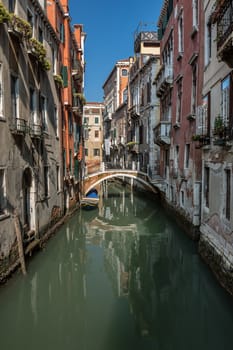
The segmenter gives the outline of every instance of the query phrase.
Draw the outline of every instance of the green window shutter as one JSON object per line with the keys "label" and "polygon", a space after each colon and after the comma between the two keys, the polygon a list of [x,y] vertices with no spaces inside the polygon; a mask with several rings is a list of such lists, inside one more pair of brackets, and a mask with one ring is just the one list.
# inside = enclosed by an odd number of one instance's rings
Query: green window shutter
{"label": "green window shutter", "polygon": [[68,87],[68,71],[67,66],[62,66],[61,70],[61,74],[63,81],[63,86],[64,88]]}
{"label": "green window shutter", "polygon": [[173,10],[173,0],[169,0],[168,7],[168,16],[170,17],[171,14]]}
{"label": "green window shutter", "polygon": [[162,29],[160,28],[159,27],[157,32],[158,34],[158,40],[161,40],[162,38]]}

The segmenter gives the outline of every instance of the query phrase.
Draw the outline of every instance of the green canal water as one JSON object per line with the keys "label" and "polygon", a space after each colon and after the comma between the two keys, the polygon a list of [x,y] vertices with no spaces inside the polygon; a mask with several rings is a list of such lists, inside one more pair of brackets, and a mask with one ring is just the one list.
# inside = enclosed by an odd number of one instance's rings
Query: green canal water
{"label": "green canal water", "polygon": [[218,284],[208,269],[198,256],[196,244],[189,239],[160,206],[159,199],[148,199],[145,195],[129,192],[126,188],[109,186],[99,208],[92,211],[78,211],[51,239],[43,250],[35,254],[27,265],[27,275],[16,274],[6,285],[0,287],[0,350],[7,350],[42,350],[142,350],[146,349],[161,350],[224,350],[233,348],[233,300]]}

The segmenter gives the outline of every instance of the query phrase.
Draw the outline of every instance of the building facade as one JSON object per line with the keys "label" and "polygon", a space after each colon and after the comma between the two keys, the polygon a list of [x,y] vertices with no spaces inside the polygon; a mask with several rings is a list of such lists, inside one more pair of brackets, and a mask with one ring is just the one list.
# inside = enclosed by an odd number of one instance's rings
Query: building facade
{"label": "building facade", "polygon": [[104,107],[103,103],[95,102],[87,102],[84,107],[83,112],[84,139],[85,158],[85,162],[86,168],[87,173],[91,173],[100,170],[101,164],[103,160],[103,115]]}
{"label": "building facade", "polygon": [[[50,227],[63,216],[70,203],[66,199],[72,178],[67,185],[66,175],[67,165],[73,170],[68,174],[74,176],[75,160],[79,153],[82,145],[82,111],[77,109],[82,107],[83,98],[81,94],[83,90],[82,76],[78,81],[74,81],[76,76],[75,65],[80,63],[80,71],[83,75],[82,47],[83,43],[82,34],[82,26],[76,26],[75,31],[71,30],[67,1],[43,1],[33,0],[23,1],[1,1],[0,8],[0,120],[1,125],[0,132],[1,141],[0,162],[0,280],[4,279],[19,263],[20,259],[38,244]],[[73,190],[80,177],[78,173],[76,182],[72,182]],[[68,157],[64,156],[64,151],[69,149]],[[78,108],[75,103],[75,98],[79,98]],[[77,154],[75,154],[75,141],[78,141],[76,147]],[[66,61],[68,52],[69,61]]]}
{"label": "building facade", "polygon": [[156,87],[154,83],[155,77],[160,66],[160,45],[156,31],[149,31],[141,27],[135,32],[134,51],[135,56],[131,61],[129,77],[129,89],[128,112],[128,128],[127,157],[128,162],[132,167],[145,172],[152,177],[158,173],[159,157],[159,148],[154,142],[153,128],[159,123],[159,99],[156,95]]}
{"label": "building facade", "polygon": [[[232,184],[233,158],[232,154],[233,138],[233,56],[232,57],[233,50],[232,37],[233,31],[231,18],[233,14],[232,1],[204,1],[204,23],[205,27],[204,38],[205,45],[204,58],[205,63],[203,93],[203,113],[202,117],[199,121],[199,133],[202,152],[202,217],[200,229],[201,233],[199,248],[202,255],[215,272],[223,285],[233,294],[232,282],[233,280],[232,272],[233,260],[233,218],[232,214],[233,200],[233,188]],[[203,140],[209,140],[208,145]]]}
{"label": "building facade", "polygon": [[125,158],[124,153],[126,141],[126,113],[127,109],[128,85],[129,59],[124,59],[116,62],[116,63],[106,80],[103,86],[104,94],[104,101],[105,109],[103,117],[104,139],[104,158],[105,162],[111,162],[112,164],[124,166],[124,162]]}
{"label": "building facade", "polygon": [[201,196],[201,152],[194,141],[196,130],[196,122],[202,109],[203,54],[202,37],[203,33],[202,20],[203,9],[201,1],[175,1],[170,0],[164,2],[158,22],[159,34],[161,41],[161,68],[155,80],[157,87],[157,94],[160,99],[161,111],[161,122],[155,129],[155,141],[160,147],[160,174],[166,183],[164,189],[166,201],[168,205],[184,218],[185,225],[189,224],[191,236],[195,236],[201,220],[200,210]]}
{"label": "building facade", "polygon": [[[60,40],[59,50],[60,58],[54,73],[57,83],[59,91],[61,103],[62,133],[61,135],[62,145],[63,169],[62,170],[64,180],[63,184],[64,192],[64,202],[65,210],[69,210],[76,205],[81,187],[82,172],[84,168],[82,150],[83,145],[82,134],[82,121],[83,105],[85,101],[83,93],[84,87],[83,79],[84,73],[84,48],[85,36],[82,25],[75,25],[73,30],[71,26],[71,19],[69,11],[69,0],[54,1],[47,1],[47,11],[49,19]],[[54,53],[55,57],[58,53]]]}

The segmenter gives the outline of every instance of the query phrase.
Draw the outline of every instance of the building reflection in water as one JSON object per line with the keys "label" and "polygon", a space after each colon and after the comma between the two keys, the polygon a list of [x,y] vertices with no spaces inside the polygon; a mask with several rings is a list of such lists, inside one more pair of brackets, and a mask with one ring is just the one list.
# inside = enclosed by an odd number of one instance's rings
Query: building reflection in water
{"label": "building reflection in water", "polygon": [[59,349],[81,349],[144,349],[143,344],[150,342],[148,349],[160,349],[199,350],[227,349],[232,342],[231,337],[233,325],[232,314],[233,306],[222,290],[200,261],[195,244],[188,239],[168,217],[157,198],[146,198],[145,193],[128,192],[127,187],[105,184],[102,189],[103,193],[98,209],[85,212],[81,210],[69,220],[49,242],[45,248],[29,262],[27,276],[13,279],[1,292],[0,304],[1,344],[3,349],[26,348],[31,341],[35,350],[49,347]]}
{"label": "building reflection in water", "polygon": [[[202,348],[202,337],[195,337],[193,331],[199,332],[204,336],[206,329],[206,307],[204,295],[208,298],[208,290],[204,281],[200,276],[200,261],[194,244],[176,227],[175,223],[170,221],[163,210],[159,206],[159,201],[145,201],[124,189],[118,190],[114,186],[114,192],[108,191],[99,209],[98,215],[86,223],[87,243],[98,244],[104,249],[105,270],[111,280],[116,296],[127,298],[140,336],[154,336],[161,349],[168,332],[176,342],[176,348],[183,349],[183,340],[192,339],[193,349]],[[207,341],[214,344],[213,337],[208,337]],[[181,328],[183,336],[179,338]],[[209,322],[214,322],[210,318]]]}

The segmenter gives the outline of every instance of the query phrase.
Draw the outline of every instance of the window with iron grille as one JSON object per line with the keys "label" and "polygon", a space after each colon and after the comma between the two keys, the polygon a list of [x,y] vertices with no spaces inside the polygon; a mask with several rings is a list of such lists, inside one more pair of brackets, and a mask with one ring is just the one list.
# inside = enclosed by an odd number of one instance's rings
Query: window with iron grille
{"label": "window with iron grille", "polygon": [[18,109],[19,105],[19,101],[18,84],[18,78],[16,76],[12,75],[11,76],[11,98],[12,112],[12,116],[13,118],[17,118],[19,113]]}

